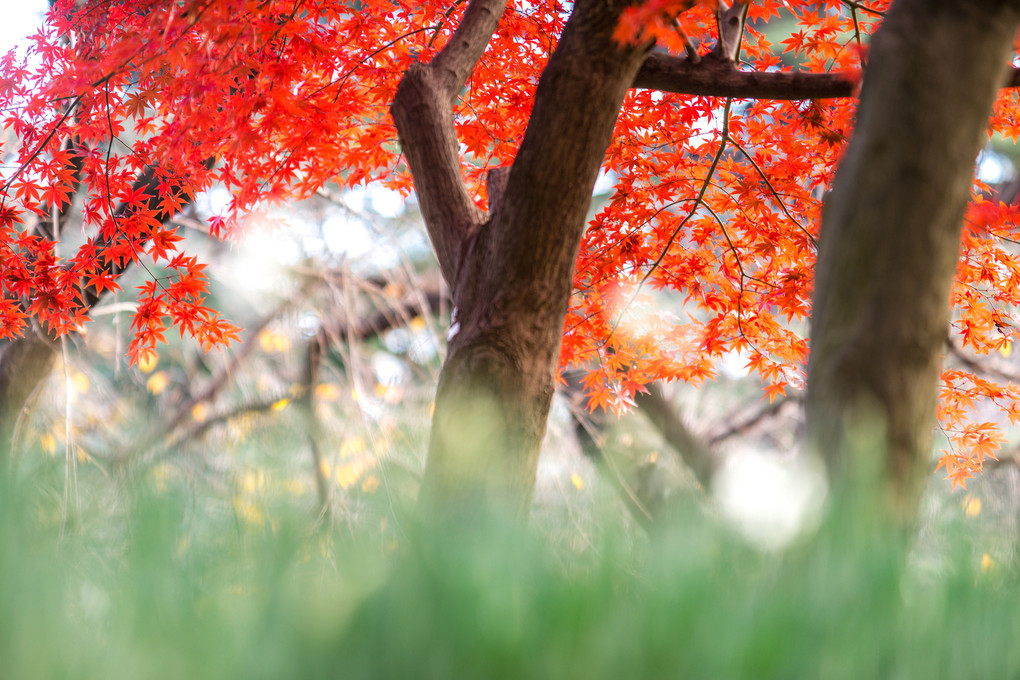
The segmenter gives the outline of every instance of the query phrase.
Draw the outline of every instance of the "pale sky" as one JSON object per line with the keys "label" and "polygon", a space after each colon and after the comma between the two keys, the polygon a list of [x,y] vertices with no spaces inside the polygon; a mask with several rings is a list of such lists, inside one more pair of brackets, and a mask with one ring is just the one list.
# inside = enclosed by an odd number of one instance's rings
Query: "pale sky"
{"label": "pale sky", "polygon": [[4,0],[3,19],[0,23],[0,52],[5,52],[9,49],[20,39],[34,32],[41,22],[47,8],[47,0]]}

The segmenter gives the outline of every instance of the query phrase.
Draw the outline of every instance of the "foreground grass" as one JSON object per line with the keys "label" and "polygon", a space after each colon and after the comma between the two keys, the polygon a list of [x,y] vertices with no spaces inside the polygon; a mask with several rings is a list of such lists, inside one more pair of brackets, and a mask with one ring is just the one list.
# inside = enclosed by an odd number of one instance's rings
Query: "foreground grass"
{"label": "foreground grass", "polygon": [[265,530],[245,529],[189,509],[188,496],[166,493],[126,499],[119,524],[63,526],[45,521],[44,499],[12,490],[0,504],[0,677],[12,679],[211,678],[652,678],[1006,678],[1020,675],[1020,590],[1004,570],[948,569],[941,577],[911,572],[901,542],[852,522],[830,522],[817,537],[782,554],[758,554],[703,517],[639,541],[615,531],[595,538],[595,549],[566,557],[539,537],[501,525],[475,526],[435,533],[408,530],[396,544],[374,532],[311,530],[304,515],[294,518],[284,512]]}

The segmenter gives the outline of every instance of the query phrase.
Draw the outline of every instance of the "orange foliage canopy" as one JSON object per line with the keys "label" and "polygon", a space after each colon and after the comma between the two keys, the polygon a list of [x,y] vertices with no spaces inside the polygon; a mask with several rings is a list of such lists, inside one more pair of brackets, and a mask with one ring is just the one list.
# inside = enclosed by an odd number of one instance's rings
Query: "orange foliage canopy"
{"label": "orange foliage canopy", "polygon": [[[88,320],[88,291],[117,290],[120,268],[148,257],[162,270],[139,290],[131,359],[146,355],[173,325],[212,346],[234,338],[236,330],[205,305],[202,265],[178,249],[178,237],[165,219],[203,190],[220,183],[234,195],[228,210],[211,220],[213,234],[230,234],[246,214],[271,201],[307,196],[327,180],[348,187],[377,179],[407,194],[413,187],[401,159],[388,107],[404,69],[441,49],[463,12],[464,2],[387,0],[62,0],[25,51],[0,57],[0,116],[20,141],[15,163],[3,174],[0,193],[0,336],[17,336],[34,320],[52,334],[69,333]],[[650,380],[709,380],[721,355],[738,351],[763,379],[770,399],[802,384],[807,348],[805,339],[821,201],[851,130],[854,99],[783,101],[690,96],[633,88],[625,102],[603,170],[616,185],[593,219],[583,241],[562,349],[562,364],[581,363],[594,367],[586,383],[595,405],[618,410]],[[535,86],[572,6],[555,0],[514,0],[455,108],[467,181],[483,206],[485,169],[511,163],[527,123]],[[745,69],[859,73],[867,39],[889,1],[751,0],[741,54]],[[955,339],[978,354],[1007,349],[1014,338],[1020,276],[1013,225],[1017,207],[992,200],[989,189],[976,182],[953,298]],[[946,370],[938,417],[951,443],[941,463],[956,481],[976,472],[1001,439],[994,425],[973,422],[973,405],[991,398],[1016,423],[1019,386]],[[650,35],[674,55],[695,47],[704,53],[715,41],[714,2],[651,0],[626,12],[617,33],[621,41]],[[86,243],[58,257],[59,231],[36,226],[67,207],[75,194],[82,196]],[[1020,131],[1017,94],[1004,90],[991,129],[1014,140]],[[683,313],[661,311],[659,290],[684,300]]]}

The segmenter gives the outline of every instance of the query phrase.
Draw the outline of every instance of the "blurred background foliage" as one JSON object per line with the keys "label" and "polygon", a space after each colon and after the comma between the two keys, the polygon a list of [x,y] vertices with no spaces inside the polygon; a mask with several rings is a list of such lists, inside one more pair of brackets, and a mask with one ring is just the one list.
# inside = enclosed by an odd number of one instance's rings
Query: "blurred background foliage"
{"label": "blurred background foliage", "polygon": [[[873,518],[822,512],[826,496],[820,473],[797,456],[798,395],[768,403],[738,357],[719,366],[719,380],[696,389],[662,385],[621,420],[588,412],[570,374],[554,403],[530,527],[466,526],[435,532],[416,525],[414,507],[449,310],[412,202],[400,203],[371,187],[361,197],[332,195],[260,217],[246,242],[223,245],[205,237],[201,201],[180,218],[184,232],[209,263],[215,304],[247,329],[239,345],[211,355],[173,338],[153,362],[129,368],[122,356],[131,304],[111,298],[85,333],[65,341],[61,363],[21,423],[0,509],[0,666],[10,678],[628,677],[805,678],[1011,677],[1020,671],[1015,554],[1020,476],[1010,457],[955,493],[935,474],[917,536],[893,536]],[[691,469],[692,455],[708,456],[707,475]],[[138,281],[159,272],[138,270]]]}

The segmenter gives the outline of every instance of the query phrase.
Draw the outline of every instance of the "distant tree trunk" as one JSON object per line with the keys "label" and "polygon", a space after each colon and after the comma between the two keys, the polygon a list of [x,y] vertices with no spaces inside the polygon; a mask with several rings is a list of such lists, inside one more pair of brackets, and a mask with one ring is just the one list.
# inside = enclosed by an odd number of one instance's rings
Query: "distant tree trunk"
{"label": "distant tree trunk", "polygon": [[930,464],[935,405],[941,355],[949,320],[949,298],[959,251],[962,220],[971,185],[974,165],[998,87],[1003,83],[1020,14],[1020,3],[1015,0],[900,0],[893,5],[873,41],[854,132],[823,212],[812,316],[806,416],[809,442],[826,457],[836,477],[859,474],[877,460],[890,482],[886,491],[895,511],[909,524],[916,511],[926,466]]}
{"label": "distant tree trunk", "polygon": [[52,370],[57,354],[51,340],[35,335],[30,329],[25,337],[9,339],[0,350],[0,434],[2,445],[0,452],[0,462],[6,461],[18,424],[31,405],[32,399]]}

